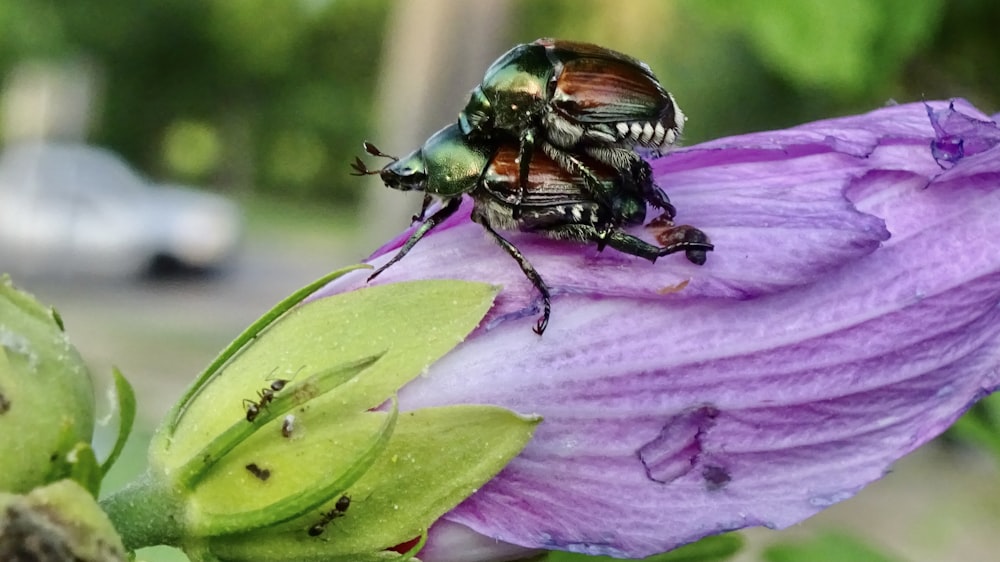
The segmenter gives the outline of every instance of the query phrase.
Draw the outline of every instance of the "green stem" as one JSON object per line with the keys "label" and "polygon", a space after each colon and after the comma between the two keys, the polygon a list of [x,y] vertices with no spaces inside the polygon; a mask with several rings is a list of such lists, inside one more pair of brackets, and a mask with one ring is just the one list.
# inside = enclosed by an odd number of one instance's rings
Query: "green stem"
{"label": "green stem", "polygon": [[147,473],[131,483],[125,488],[100,501],[101,506],[120,535],[127,550],[132,551],[139,548],[164,544],[175,545],[180,541],[183,531],[184,506],[182,500],[165,484],[155,480]]}

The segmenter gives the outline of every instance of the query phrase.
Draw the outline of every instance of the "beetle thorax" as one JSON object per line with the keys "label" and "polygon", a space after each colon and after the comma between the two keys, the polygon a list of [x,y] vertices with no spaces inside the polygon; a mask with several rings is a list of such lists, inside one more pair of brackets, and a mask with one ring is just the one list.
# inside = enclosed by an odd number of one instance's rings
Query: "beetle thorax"
{"label": "beetle thorax", "polygon": [[494,112],[493,117],[493,126],[498,129],[509,131],[519,131],[524,128],[535,124],[536,119],[544,110],[546,103],[546,93],[544,84],[536,77],[521,73],[502,87],[491,91],[493,99]]}
{"label": "beetle thorax", "polygon": [[445,197],[452,197],[471,192],[476,186],[487,163],[488,156],[492,151],[489,144],[474,142],[463,136],[459,127],[454,124],[443,129],[431,137],[422,149],[422,160],[426,170],[427,178],[425,192]]}

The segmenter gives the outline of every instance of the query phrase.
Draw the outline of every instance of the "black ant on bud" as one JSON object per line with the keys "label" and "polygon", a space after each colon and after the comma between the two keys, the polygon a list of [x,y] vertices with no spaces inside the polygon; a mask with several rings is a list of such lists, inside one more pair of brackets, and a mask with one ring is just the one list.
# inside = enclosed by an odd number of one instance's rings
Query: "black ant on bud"
{"label": "black ant on bud", "polygon": [[[291,379],[282,379],[278,378],[271,381],[269,386],[257,391],[258,400],[244,399],[243,404],[246,409],[246,420],[251,423],[259,416],[260,412],[268,406],[274,399],[276,393],[284,389]],[[276,368],[272,372],[272,374],[278,369]]]}
{"label": "black ant on bud", "polygon": [[246,418],[248,422],[253,422],[258,416],[261,410],[267,407],[274,399],[275,393],[281,391],[290,380],[284,379],[275,379],[269,386],[262,389],[257,392],[259,400],[256,402],[250,399],[244,399],[243,402],[246,407]]}
{"label": "black ant on bud", "polygon": [[351,503],[351,497],[345,494],[336,501],[334,508],[327,512],[324,512],[320,521],[310,527],[308,531],[309,536],[316,537],[321,535],[329,524],[335,519],[344,516]]}

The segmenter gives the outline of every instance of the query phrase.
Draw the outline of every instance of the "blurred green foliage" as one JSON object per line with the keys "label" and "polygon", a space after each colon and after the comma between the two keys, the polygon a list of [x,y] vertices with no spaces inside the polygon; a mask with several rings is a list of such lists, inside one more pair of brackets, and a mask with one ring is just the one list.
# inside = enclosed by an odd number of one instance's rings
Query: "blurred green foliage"
{"label": "blurred green foliage", "polygon": [[997,462],[1000,463],[1000,393],[996,393],[978,402],[949,429],[945,436],[950,440],[976,447],[993,455]]}
{"label": "blurred green foliage", "polygon": [[824,532],[810,539],[802,541],[777,543],[766,548],[762,556],[762,561],[768,562],[898,562],[898,559],[887,555],[851,535],[837,532]]}
{"label": "blurred green foliage", "polygon": [[[391,0],[144,0],[136,3],[111,0],[6,0],[0,4],[0,74],[26,59],[86,58],[101,70],[102,89],[93,142],[110,146],[153,175],[206,184],[239,193],[258,193],[311,204],[323,202],[351,206],[359,200],[363,182],[351,181],[346,165],[374,130],[373,100],[384,37]],[[690,116],[686,142],[691,143],[728,134],[792,125],[809,120],[869,110],[887,102],[963,96],[990,112],[1000,109],[1000,56],[994,23],[1000,20],[1000,4],[986,0],[846,0],[834,3],[821,0],[715,1],[508,0],[507,34],[512,44],[545,35],[589,41],[624,51],[648,62]]]}
{"label": "blurred green foliage", "polygon": [[896,77],[901,67],[919,48],[933,39],[940,17],[942,0],[843,0],[836,2],[821,0],[776,0],[749,3],[736,0],[719,0],[705,4],[705,12],[726,28],[743,34],[761,61],[773,72],[784,77],[796,88],[825,91],[838,98],[846,99],[884,90]]}
{"label": "blurred green foliage", "polygon": [[134,3],[111,0],[81,0],[65,3],[11,0],[0,5],[0,69],[5,73],[23,57],[85,57],[101,65],[104,90],[94,142],[110,146],[155,175],[216,184],[240,191],[259,190],[298,200],[323,199],[352,202],[357,194],[329,180],[334,176],[346,176],[346,163],[371,125],[371,97],[378,70],[380,39],[388,4],[363,0],[274,2],[265,0],[149,0]]}
{"label": "blurred green foliage", "polygon": [[[641,559],[641,562],[723,562],[732,558],[743,548],[744,541],[741,535],[736,533],[729,533],[721,535],[709,536],[695,542],[678,548],[669,552],[656,555]],[[553,551],[544,556],[541,562],[614,562],[622,559],[603,556],[590,556],[559,551]]]}

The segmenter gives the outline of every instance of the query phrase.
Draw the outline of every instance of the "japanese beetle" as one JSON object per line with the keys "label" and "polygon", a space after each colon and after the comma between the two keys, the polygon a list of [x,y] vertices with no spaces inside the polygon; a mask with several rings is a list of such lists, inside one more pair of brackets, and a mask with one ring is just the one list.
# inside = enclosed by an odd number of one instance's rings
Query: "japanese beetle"
{"label": "japanese beetle", "polygon": [[[541,336],[547,326],[551,309],[549,289],[537,271],[517,248],[496,231],[501,230],[531,232],[555,239],[597,243],[599,250],[606,246],[653,262],[662,256],[683,250],[692,263],[703,264],[712,246],[704,232],[688,225],[672,226],[659,239],[665,246],[659,247],[624,232],[623,227],[641,225],[646,213],[646,201],[629,177],[620,175],[612,168],[595,161],[585,160],[604,192],[614,197],[613,205],[605,205],[586,187],[584,178],[569,172],[542,151],[534,153],[523,193],[519,181],[519,146],[512,141],[496,143],[472,140],[464,135],[456,123],[437,132],[420,148],[401,159],[388,156],[367,142],[364,149],[371,155],[389,158],[393,161],[380,170],[369,170],[359,157],[353,165],[355,175],[378,174],[388,187],[405,191],[412,190],[425,192],[422,210],[414,219],[422,222],[393,258],[370,275],[369,281],[404,257],[419,240],[458,209],[463,194],[469,194],[474,203],[471,217],[517,262],[522,271],[542,296],[544,311],[533,330]],[[426,211],[435,198],[443,200],[443,206],[426,218]]]}
{"label": "japanese beetle", "polygon": [[616,194],[602,192],[602,177],[573,153],[584,153],[632,178],[632,182],[644,188],[648,202],[673,213],[666,196],[652,185],[650,167],[633,149],[644,148],[658,153],[674,144],[683,129],[685,118],[670,93],[665,90],[647,65],[627,55],[592,44],[550,39],[539,39],[532,43],[518,45],[503,55],[488,68],[481,84],[472,90],[469,101],[459,115],[459,124],[464,134],[473,137],[494,138],[498,136],[512,137],[520,142],[519,195],[523,195],[535,146],[540,145],[542,151],[566,170],[584,177],[598,199],[606,204],[613,202]]}

